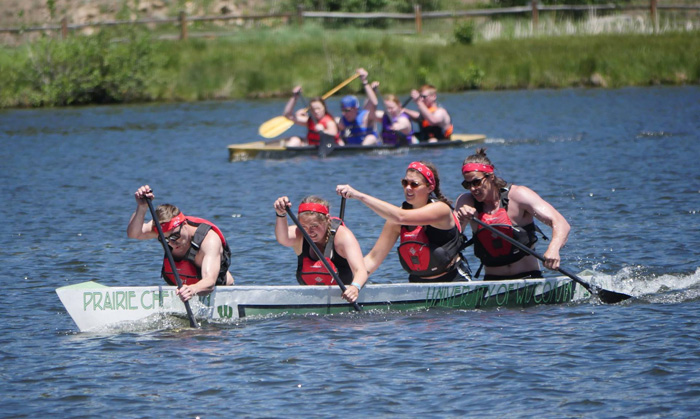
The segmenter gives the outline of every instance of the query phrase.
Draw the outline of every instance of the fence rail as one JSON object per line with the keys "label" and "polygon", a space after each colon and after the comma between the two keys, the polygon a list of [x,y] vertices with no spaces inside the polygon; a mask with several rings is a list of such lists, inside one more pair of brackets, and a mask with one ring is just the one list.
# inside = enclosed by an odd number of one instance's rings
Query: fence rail
{"label": "fence rail", "polygon": [[188,39],[188,32],[187,27],[189,22],[209,22],[213,21],[281,19],[302,25],[305,19],[359,19],[372,20],[376,19],[411,20],[415,22],[416,33],[422,33],[422,21],[428,19],[445,19],[453,18],[490,16],[531,13],[533,24],[538,24],[539,12],[584,11],[623,11],[648,10],[652,21],[656,25],[658,10],[700,11],[700,5],[657,5],[657,0],[650,0],[649,5],[618,5],[612,4],[590,5],[563,5],[543,6],[534,1],[528,6],[457,11],[443,11],[423,12],[418,4],[414,8],[414,13],[384,13],[380,12],[364,13],[330,12],[305,11],[300,7],[296,13],[281,13],[246,15],[234,14],[215,16],[188,16],[182,11],[177,18],[149,18],[133,20],[123,20],[69,24],[65,16],[61,21],[61,25],[51,25],[35,27],[7,28],[0,28],[0,33],[20,34],[30,32],[60,31],[63,39],[69,35],[69,31],[84,29],[90,27],[155,24],[174,24],[180,27],[180,39]]}

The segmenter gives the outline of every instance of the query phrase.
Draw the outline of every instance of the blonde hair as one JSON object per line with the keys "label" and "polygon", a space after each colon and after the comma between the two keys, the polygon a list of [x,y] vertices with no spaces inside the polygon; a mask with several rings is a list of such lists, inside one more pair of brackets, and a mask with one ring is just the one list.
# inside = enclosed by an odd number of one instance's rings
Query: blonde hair
{"label": "blonde hair", "polygon": [[181,212],[178,207],[168,203],[159,205],[156,209],[156,214],[159,224],[161,224],[170,221],[173,217],[177,216]]}

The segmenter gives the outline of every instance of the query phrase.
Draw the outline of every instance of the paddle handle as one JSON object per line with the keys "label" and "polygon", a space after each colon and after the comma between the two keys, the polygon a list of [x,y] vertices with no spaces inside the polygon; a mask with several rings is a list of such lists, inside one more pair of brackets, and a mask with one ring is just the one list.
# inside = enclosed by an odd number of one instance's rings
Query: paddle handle
{"label": "paddle handle", "polygon": [[[346,288],[336,272],[333,270],[323,254],[305,230],[301,225],[296,216],[289,210],[287,210],[287,214],[292,220],[297,227],[302,233],[304,237],[311,247],[319,259],[324,265],[327,270],[331,274],[343,293],[346,291]],[[353,306],[356,311],[362,311],[362,310],[358,303],[354,301]]]}
{"label": "paddle handle", "polygon": [[322,99],[326,99],[347,85],[354,80],[360,76],[357,72],[350,77],[334,88],[322,96]]}
{"label": "paddle handle", "polygon": [[346,203],[346,197],[342,197],[341,199],[341,203],[339,217],[341,221],[344,220],[344,216]]}
{"label": "paddle handle", "polygon": [[[168,245],[165,240],[164,234],[155,212],[153,205],[150,198],[146,199],[154,224],[155,225],[162,244],[175,279],[176,280],[177,288],[180,289],[183,285],[175,264],[172,254]],[[199,326],[195,319],[188,300],[184,304],[191,327],[195,328],[199,328]]]}

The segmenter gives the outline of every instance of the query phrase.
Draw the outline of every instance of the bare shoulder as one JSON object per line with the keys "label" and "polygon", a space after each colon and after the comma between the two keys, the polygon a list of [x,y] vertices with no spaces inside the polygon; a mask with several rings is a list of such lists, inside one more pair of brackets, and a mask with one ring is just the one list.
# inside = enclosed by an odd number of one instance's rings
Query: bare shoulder
{"label": "bare shoulder", "polygon": [[521,202],[525,203],[531,200],[540,198],[538,194],[531,189],[526,186],[520,185],[511,185],[509,193],[508,198],[517,202]]}
{"label": "bare shoulder", "polygon": [[213,229],[209,230],[201,244],[200,248],[203,250],[211,249],[212,250],[217,250],[223,247],[221,239],[217,233]]}
{"label": "bare shoulder", "polygon": [[462,193],[457,199],[455,203],[455,208],[458,208],[464,205],[474,206],[474,201],[473,196],[469,193]]}

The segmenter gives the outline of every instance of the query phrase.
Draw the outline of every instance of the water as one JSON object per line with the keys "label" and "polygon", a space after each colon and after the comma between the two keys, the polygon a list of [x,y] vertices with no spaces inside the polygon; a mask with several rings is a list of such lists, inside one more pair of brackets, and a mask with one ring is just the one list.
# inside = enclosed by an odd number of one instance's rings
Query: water
{"label": "water", "polygon": [[[475,311],[436,310],[407,313],[271,317],[188,330],[184,324],[160,323],[108,333],[79,333],[53,291],[60,286],[94,279],[108,285],[157,285],[162,254],[157,242],[128,241],[124,230],[135,204],[131,194],[143,183],[151,184],[159,203],[172,202],[189,214],[212,219],[232,241],[234,275],[239,284],[294,284],[294,254],[274,240],[273,199],[287,194],[296,205],[305,194],[316,193],[330,199],[338,212],[334,186],[343,182],[397,204],[403,200],[399,182],[409,161],[421,158],[433,161],[440,170],[444,192],[454,200],[461,191],[460,164],[473,148],[382,156],[334,157],[228,163],[226,144],[255,140],[258,124],[280,113],[284,101],[206,103],[0,111],[1,215],[4,220],[1,276],[5,291],[1,339],[2,417],[170,417],[336,417],[349,415],[455,417],[459,416],[560,417],[691,417],[700,407],[700,170],[700,89],[696,87],[469,93],[439,97],[458,122],[456,131],[487,134],[488,153],[503,178],[532,188],[559,209],[573,225],[569,242],[562,252],[563,265],[572,270],[594,269],[597,279],[610,281],[615,290],[639,297],[618,305],[601,305],[593,301],[563,306]],[[348,202],[345,220],[368,252],[384,222],[357,201]],[[403,282],[406,277],[393,254],[372,278],[373,282]]]}

